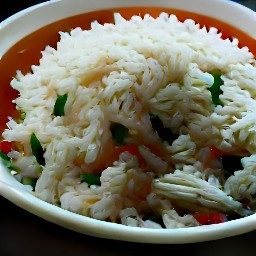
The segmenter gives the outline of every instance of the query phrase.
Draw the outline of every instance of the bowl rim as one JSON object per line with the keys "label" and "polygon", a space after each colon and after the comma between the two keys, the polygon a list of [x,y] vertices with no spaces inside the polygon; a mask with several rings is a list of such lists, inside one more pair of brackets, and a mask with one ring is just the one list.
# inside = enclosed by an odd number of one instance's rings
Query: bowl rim
{"label": "bowl rim", "polygon": [[[7,199],[18,206],[38,216],[51,222],[80,233],[98,237],[124,241],[148,243],[163,244],[169,244],[192,243],[219,239],[242,234],[256,229],[256,214],[239,219],[230,221],[220,224],[215,224],[202,226],[177,229],[148,229],[129,227],[119,224],[102,221],[79,215],[65,210],[41,200],[33,196],[27,187],[18,182],[0,162],[0,194]],[[234,2],[227,0],[211,0],[211,2],[203,0],[193,0],[193,8],[187,9],[192,0],[182,0],[178,1],[162,0],[157,1],[153,0],[95,0],[92,2],[89,0],[73,0],[71,5],[71,0],[51,0],[25,9],[11,16],[0,23],[0,37],[3,43],[0,47],[0,57],[16,42],[30,33],[63,17],[66,13],[58,12],[58,15],[52,15],[57,10],[63,10],[69,7],[73,8],[71,16],[84,13],[84,9],[77,8],[86,2],[91,4],[88,11],[107,9],[114,7],[135,6],[171,6],[177,9],[185,9],[192,12],[199,13],[205,8],[209,11],[203,14],[219,19],[222,17],[223,21],[230,24],[237,18],[226,14],[231,7],[233,12],[238,12],[240,15],[240,20],[244,18],[242,29],[256,39],[256,30],[252,29],[252,25],[256,23],[256,13],[248,8]],[[42,18],[43,26],[39,21],[34,24],[27,23],[28,19],[35,18],[41,11],[50,10],[51,19]],[[10,34],[20,21],[25,22],[29,29],[22,31],[10,39]],[[210,10],[215,8],[222,5],[223,9],[213,14]],[[247,25],[247,20],[250,25]]]}
{"label": "bowl rim", "polygon": [[215,240],[242,234],[254,230],[256,226],[256,213],[247,217],[229,221],[224,223],[176,229],[150,229],[126,226],[120,224],[103,221],[80,215],[63,209],[59,207],[46,202],[38,198],[33,195],[29,186],[24,186],[11,175],[9,170],[0,162],[0,194],[8,200],[16,205],[29,212],[48,221],[79,233],[102,238],[124,241],[141,243],[162,244],[180,244],[201,242]]}

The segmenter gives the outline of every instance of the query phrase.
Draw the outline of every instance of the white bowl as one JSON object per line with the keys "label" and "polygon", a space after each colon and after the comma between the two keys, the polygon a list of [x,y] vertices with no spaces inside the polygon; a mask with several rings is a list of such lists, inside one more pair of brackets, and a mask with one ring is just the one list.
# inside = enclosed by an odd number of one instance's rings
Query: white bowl
{"label": "white bowl", "polygon": [[[101,221],[82,216],[62,209],[41,200],[33,196],[26,188],[10,175],[8,170],[0,163],[0,194],[15,204],[32,213],[56,224],[75,231],[93,236],[119,240],[148,243],[159,243],[163,244],[186,243],[199,242],[218,239],[236,235],[251,231],[256,228],[256,214],[250,216],[220,224],[178,229],[164,229],[160,230],[129,227],[118,224]],[[225,22],[243,31],[256,40],[256,32],[255,28],[256,20],[256,14],[251,10],[233,2],[224,0],[213,0],[209,1],[201,0],[138,0],[96,0],[92,1],[88,0],[55,0],[34,6],[20,12],[8,18],[0,24],[0,58],[17,42],[32,32],[48,24],[67,17],[92,11],[119,7],[152,6],[165,7],[193,12],[205,15]]]}

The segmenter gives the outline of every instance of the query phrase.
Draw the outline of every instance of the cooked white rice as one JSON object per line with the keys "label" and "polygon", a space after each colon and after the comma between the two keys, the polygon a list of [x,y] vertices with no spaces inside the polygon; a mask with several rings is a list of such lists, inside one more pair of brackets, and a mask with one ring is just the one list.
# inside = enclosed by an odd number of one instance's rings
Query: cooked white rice
{"label": "cooked white rice", "polygon": [[[252,213],[256,188],[256,71],[254,57],[246,47],[238,48],[238,40],[223,40],[215,27],[209,30],[202,28],[192,20],[178,21],[176,16],[163,13],[155,19],[148,15],[143,18],[136,16],[127,21],[119,14],[115,14],[115,24],[101,25],[93,21],[91,30],[86,31],[76,28],[70,32],[62,32],[56,50],[48,46],[43,50],[39,66],[32,66],[31,72],[25,75],[18,71],[10,85],[21,94],[15,101],[19,111],[26,113],[25,121],[10,124],[10,129],[4,131],[3,136],[6,140],[18,142],[22,145],[22,152],[12,151],[9,155],[19,172],[25,177],[38,178],[34,193],[39,198],[73,212],[101,220],[120,222],[125,225],[152,228],[163,228],[160,224],[145,217],[153,214],[161,218],[165,228],[187,227],[200,225],[190,212],[205,211],[215,211],[225,213],[236,213],[242,216]],[[137,157],[127,152],[120,154],[119,160],[107,167],[101,168],[111,157],[114,145],[110,129],[110,123],[118,123],[127,127],[132,138],[143,142],[140,146],[140,152],[147,166],[144,170],[140,165]],[[226,180],[223,175],[223,169],[218,158],[208,164],[209,148],[213,146],[224,152],[245,156],[242,160],[243,170],[238,170]],[[148,113],[156,115],[161,119],[165,127],[178,134],[178,138],[170,145],[162,141],[152,127]],[[220,72],[223,83],[220,99],[223,104],[216,107],[212,104],[210,88],[214,80],[212,73],[216,71]],[[30,137],[34,132],[45,150],[45,166],[40,166],[36,161],[30,146]],[[68,94],[64,116],[57,116],[52,115],[57,96]],[[89,185],[85,182],[81,182],[80,174],[94,171],[100,174],[101,186]],[[164,158],[159,157],[142,144],[158,145],[160,151],[166,153]],[[179,214],[178,209],[184,209],[189,212],[185,215]],[[244,205],[245,199],[249,203]]]}

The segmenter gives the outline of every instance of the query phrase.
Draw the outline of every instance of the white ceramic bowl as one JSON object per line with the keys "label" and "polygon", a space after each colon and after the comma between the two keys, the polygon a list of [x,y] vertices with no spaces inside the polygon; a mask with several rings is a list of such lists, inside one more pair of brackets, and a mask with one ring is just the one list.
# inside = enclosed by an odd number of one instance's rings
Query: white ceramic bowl
{"label": "white ceramic bowl", "polygon": [[[165,244],[198,242],[223,238],[248,232],[256,228],[256,215],[254,215],[220,224],[179,229],[166,229],[160,230],[136,228],[100,221],[86,217],[64,210],[40,200],[36,198],[28,192],[26,188],[11,176],[6,168],[0,163],[0,194],[15,204],[40,217],[59,225],[75,231],[94,236],[112,239],[148,243],[158,243]],[[56,0],[37,5],[20,12],[8,18],[0,24],[0,58],[5,54],[8,49],[18,41],[32,32],[46,25],[63,18],[92,11],[112,8],[132,6],[153,6],[168,7],[197,13],[221,20],[243,31],[256,40],[256,14],[252,11],[240,5],[230,1],[222,0],[213,0],[209,1],[201,0],[128,0],[64,0]]]}

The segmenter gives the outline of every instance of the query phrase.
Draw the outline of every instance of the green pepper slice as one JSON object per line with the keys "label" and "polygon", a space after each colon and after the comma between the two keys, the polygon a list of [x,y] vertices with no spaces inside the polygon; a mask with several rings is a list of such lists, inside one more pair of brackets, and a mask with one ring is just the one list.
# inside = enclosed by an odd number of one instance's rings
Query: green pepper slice
{"label": "green pepper slice", "polygon": [[36,185],[37,179],[28,177],[23,177],[22,180],[23,185],[28,185],[32,186],[33,190],[34,190]]}
{"label": "green pepper slice", "polygon": [[89,185],[99,185],[101,184],[100,177],[96,175],[92,174],[80,174],[80,176],[81,180],[85,182]]}
{"label": "green pepper slice", "polygon": [[45,152],[40,142],[34,133],[32,135],[31,134],[30,143],[33,154],[35,157],[37,161],[40,165],[45,166],[45,160],[44,156],[43,156]]}
{"label": "green pepper slice", "polygon": [[0,152],[0,157],[4,166],[8,168],[12,167],[11,166],[11,158],[6,155],[6,154],[1,151]]}
{"label": "green pepper slice", "polygon": [[222,92],[220,87],[221,87],[222,84],[223,86],[223,80],[221,78],[221,74],[212,74],[212,75],[214,78],[214,82],[212,86],[211,86],[209,90],[210,90],[212,98],[212,103],[213,101],[214,106],[220,105],[223,106],[223,104],[220,99],[220,95]]}
{"label": "green pepper slice", "polygon": [[119,145],[124,145],[125,143],[125,139],[126,139],[128,135],[129,129],[124,126],[121,124],[117,123],[113,123],[110,128],[112,135],[113,140]]}
{"label": "green pepper slice", "polygon": [[54,106],[53,113],[56,116],[64,116],[65,112],[64,110],[68,95],[67,97],[67,94],[64,94],[66,95],[59,96],[56,101]]}

